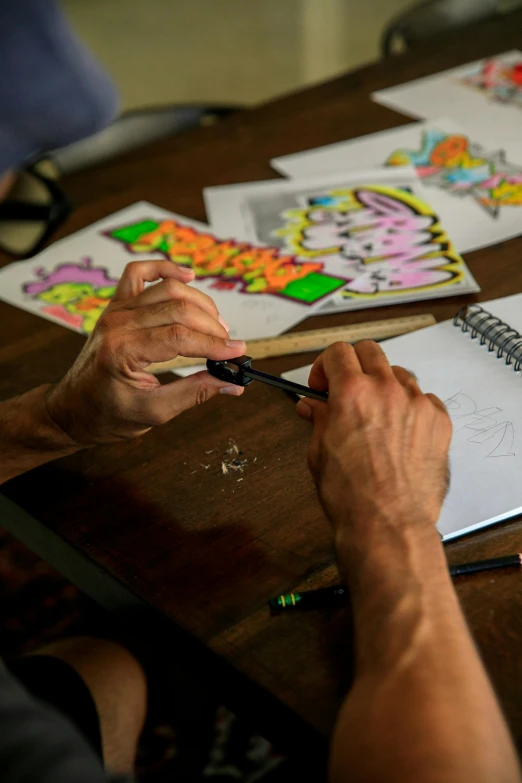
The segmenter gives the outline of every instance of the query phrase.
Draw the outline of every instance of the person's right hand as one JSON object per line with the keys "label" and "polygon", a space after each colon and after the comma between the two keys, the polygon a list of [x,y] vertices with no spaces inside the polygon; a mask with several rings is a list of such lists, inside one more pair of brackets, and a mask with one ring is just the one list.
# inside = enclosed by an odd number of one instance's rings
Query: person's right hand
{"label": "person's right hand", "polygon": [[375,539],[383,525],[397,527],[422,524],[436,525],[447,489],[448,477],[448,454],[452,431],[450,419],[442,402],[432,394],[423,394],[413,376],[403,368],[391,367],[381,347],[372,341],[363,341],[354,346],[344,343],[337,343],[329,347],[316,361],[310,373],[309,383],[312,388],[329,391],[328,403],[303,398],[297,405],[298,415],[313,422],[313,433],[309,453],[309,466],[317,486],[321,502],[333,525],[337,544],[355,536],[363,543]]}

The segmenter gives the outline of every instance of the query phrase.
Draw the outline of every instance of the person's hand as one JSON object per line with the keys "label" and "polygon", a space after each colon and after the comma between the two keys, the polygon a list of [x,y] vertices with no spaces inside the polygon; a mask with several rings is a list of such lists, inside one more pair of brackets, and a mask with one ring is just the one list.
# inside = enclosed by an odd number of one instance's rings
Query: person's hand
{"label": "person's hand", "polygon": [[377,536],[382,525],[397,527],[427,523],[431,526],[437,522],[447,489],[448,475],[448,453],[451,436],[451,422],[442,402],[432,394],[423,394],[413,376],[403,368],[391,367],[382,349],[374,342],[362,341],[354,347],[345,343],[337,343],[328,348],[316,361],[310,373],[309,383],[312,388],[329,391],[328,403],[303,398],[297,405],[299,415],[313,422],[313,434],[308,456],[309,466],[317,486],[321,503],[332,523],[338,544],[355,534],[366,541]]}
{"label": "person's hand", "polygon": [[[210,297],[187,285],[194,277],[193,271],[175,266],[171,261],[131,262],[126,268],[111,302],[100,318],[74,365],[63,379],[51,388],[47,396],[47,407],[52,420],[77,444],[83,446],[135,437],[156,425],[161,425],[186,409],[203,402],[220,393],[239,396],[244,389],[221,382],[204,371],[164,385],[144,368],[152,363],[166,361],[179,355],[224,360],[234,358],[245,353],[246,345],[243,341],[230,341],[226,327]],[[146,288],[145,283],[160,280],[158,284]]]}

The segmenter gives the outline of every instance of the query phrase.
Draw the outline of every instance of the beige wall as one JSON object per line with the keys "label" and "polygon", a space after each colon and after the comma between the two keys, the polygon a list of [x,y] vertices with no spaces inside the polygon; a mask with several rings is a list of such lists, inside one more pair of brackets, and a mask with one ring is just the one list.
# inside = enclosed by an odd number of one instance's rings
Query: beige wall
{"label": "beige wall", "polygon": [[301,11],[303,24],[301,73],[305,82],[310,83],[356,67],[375,60],[380,56],[379,43],[383,31],[392,18],[412,5],[413,0],[301,0]]}
{"label": "beige wall", "polygon": [[90,47],[105,64],[119,85],[125,108],[186,101],[205,101],[255,103],[281,93],[331,76],[377,58],[380,34],[387,21],[396,13],[411,4],[411,0],[62,0],[73,24]]}

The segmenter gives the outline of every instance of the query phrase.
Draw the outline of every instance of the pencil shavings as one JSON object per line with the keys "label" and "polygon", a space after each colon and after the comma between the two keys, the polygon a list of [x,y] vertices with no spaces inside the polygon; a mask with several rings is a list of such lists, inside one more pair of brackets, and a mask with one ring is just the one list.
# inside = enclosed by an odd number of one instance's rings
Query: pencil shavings
{"label": "pencil shavings", "polygon": [[248,463],[248,459],[241,457],[242,453],[237,444],[233,439],[229,439],[228,446],[222,458],[221,465],[222,473],[226,475],[237,472],[242,473],[245,467]]}

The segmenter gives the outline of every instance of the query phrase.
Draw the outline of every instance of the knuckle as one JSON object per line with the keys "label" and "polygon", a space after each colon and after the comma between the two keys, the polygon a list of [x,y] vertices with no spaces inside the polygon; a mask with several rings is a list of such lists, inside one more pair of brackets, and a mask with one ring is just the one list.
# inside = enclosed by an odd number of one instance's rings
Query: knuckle
{"label": "knuckle", "polygon": [[358,341],[355,345],[355,349],[361,350],[365,352],[384,353],[381,348],[374,340],[368,339],[363,339]]}
{"label": "knuckle", "polygon": [[112,333],[122,325],[125,325],[133,316],[129,310],[113,306],[104,311],[96,323],[94,331],[103,332],[103,334]]}
{"label": "knuckle", "polygon": [[371,374],[387,374],[390,366],[387,356],[381,346],[374,341],[369,339],[365,339],[356,343],[355,347],[355,351],[360,361],[372,361],[372,367]]}
{"label": "knuckle", "polygon": [[202,295],[210,310],[212,310],[213,314],[217,317],[218,313],[218,309],[213,299],[209,295],[202,293]]}
{"label": "knuckle", "polygon": [[194,401],[195,406],[201,405],[205,403],[213,396],[213,392],[206,384],[202,382],[197,387],[195,396]]}
{"label": "knuckle", "polygon": [[412,373],[402,366],[400,365],[393,365],[392,367],[393,373],[400,377],[414,377]]}
{"label": "knuckle", "polygon": [[177,345],[184,342],[188,336],[189,330],[185,327],[179,323],[175,323],[168,329],[169,338],[174,345]]}
{"label": "knuckle", "polygon": [[410,381],[408,380],[402,383],[394,379],[392,379],[387,389],[387,397],[391,405],[397,407],[409,407],[412,401],[423,396],[420,394],[416,394],[416,385],[414,381]]}
{"label": "knuckle", "polygon": [[435,395],[431,394],[430,397],[434,403],[443,415],[447,416],[448,419],[450,419],[449,413],[447,408],[443,401],[438,397]]}
{"label": "knuckle", "polygon": [[360,412],[368,407],[369,395],[369,385],[365,376],[357,376],[346,381],[336,395],[330,397],[329,403],[334,413],[338,414],[349,407]]}
{"label": "knuckle", "polygon": [[418,383],[415,374],[401,366],[393,366],[392,368],[394,379],[402,385],[406,389],[413,391],[418,388]]}
{"label": "knuckle", "polygon": [[436,414],[441,426],[448,432],[452,433],[453,426],[452,421],[446,409],[437,409]]}
{"label": "knuckle", "polygon": [[122,351],[122,342],[120,337],[116,332],[107,330],[101,335],[97,345],[97,354],[100,362],[104,365],[113,365],[116,359]]}
{"label": "knuckle", "polygon": [[412,404],[420,415],[433,414],[436,410],[435,406],[434,406],[432,401],[425,395],[420,395],[413,400],[412,399]]}
{"label": "knuckle", "polygon": [[329,354],[334,358],[338,358],[349,355],[353,354],[354,350],[355,350],[352,345],[341,341],[337,341],[328,347],[325,351]]}
{"label": "knuckle", "polygon": [[178,281],[173,278],[168,278],[164,280],[165,288],[168,295],[172,298],[178,298],[180,291],[180,285],[179,281]]}
{"label": "knuckle", "polygon": [[124,271],[124,275],[128,278],[133,278],[139,276],[143,268],[143,261],[133,261],[126,264]]}
{"label": "knuckle", "polygon": [[379,378],[378,381],[378,389],[382,390],[386,396],[395,395],[399,395],[403,389],[403,387],[394,374],[390,374]]}
{"label": "knuckle", "polygon": [[184,298],[179,298],[174,304],[174,310],[178,317],[182,317],[187,315],[190,310],[190,305],[188,301]]}

